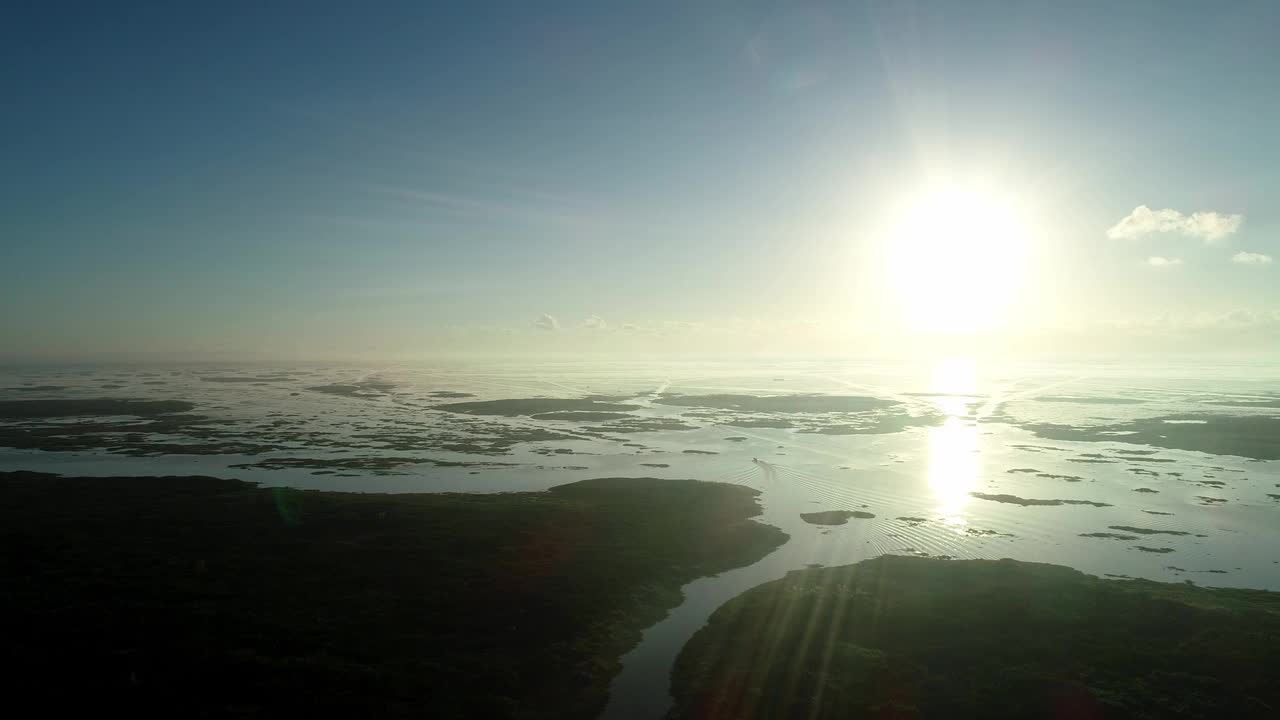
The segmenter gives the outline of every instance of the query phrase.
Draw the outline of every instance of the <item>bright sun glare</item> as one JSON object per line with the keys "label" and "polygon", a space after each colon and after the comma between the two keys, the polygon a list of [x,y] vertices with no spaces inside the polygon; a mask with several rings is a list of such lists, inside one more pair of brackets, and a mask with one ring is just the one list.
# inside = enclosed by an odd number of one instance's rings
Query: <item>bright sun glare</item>
{"label": "bright sun glare", "polygon": [[1026,282],[1028,234],[1014,196],[979,184],[938,183],[930,186],[903,205],[890,224],[885,240],[890,290],[897,299],[907,326],[913,331],[936,333],[963,333],[993,330],[1004,323],[1018,288]]}
{"label": "bright sun glare", "polygon": [[975,365],[972,359],[964,357],[950,357],[939,360],[934,366],[930,392],[938,409],[947,415],[942,425],[929,428],[927,438],[929,457],[927,481],[945,521],[949,525],[963,525],[965,521],[963,511],[970,498],[969,493],[976,489],[980,470],[977,455],[980,445],[979,431],[975,424],[965,418],[969,411],[968,404],[978,391]]}

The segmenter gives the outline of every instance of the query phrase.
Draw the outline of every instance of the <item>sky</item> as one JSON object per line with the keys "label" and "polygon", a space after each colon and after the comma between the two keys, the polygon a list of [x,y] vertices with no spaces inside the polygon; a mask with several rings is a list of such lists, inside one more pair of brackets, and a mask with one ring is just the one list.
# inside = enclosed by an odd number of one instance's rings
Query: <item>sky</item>
{"label": "sky", "polygon": [[48,1],[11,8],[0,31],[0,359],[413,357],[443,354],[759,354],[842,355],[973,345],[1017,351],[1270,352],[1280,345],[1280,98],[1280,4],[1272,2],[779,2],[513,3],[159,2],[67,3]]}

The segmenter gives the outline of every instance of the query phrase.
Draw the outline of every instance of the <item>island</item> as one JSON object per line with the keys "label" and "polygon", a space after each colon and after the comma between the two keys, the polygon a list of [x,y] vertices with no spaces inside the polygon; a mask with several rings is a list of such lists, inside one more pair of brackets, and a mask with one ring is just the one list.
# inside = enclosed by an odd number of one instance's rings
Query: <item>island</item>
{"label": "island", "polygon": [[784,532],[750,519],[759,514],[755,490],[735,485],[643,478],[603,478],[573,483],[542,492],[487,494],[386,494],[301,491],[209,477],[65,477],[19,471],[0,474],[0,632],[5,637],[7,701],[11,707],[38,707],[50,715],[90,717],[276,717],[592,718],[604,707],[609,682],[643,630],[681,602],[680,588],[691,580],[755,562],[787,540]]}
{"label": "island", "polygon": [[1280,711],[1280,684],[1275,681],[1280,661],[1280,594],[1256,590],[1214,589],[1139,580],[1103,580],[1065,567],[1008,560],[945,560],[883,555],[854,565],[799,570],[746,592],[719,608],[682,651],[673,670],[671,720],[694,718],[1001,718],[1275,718]]}

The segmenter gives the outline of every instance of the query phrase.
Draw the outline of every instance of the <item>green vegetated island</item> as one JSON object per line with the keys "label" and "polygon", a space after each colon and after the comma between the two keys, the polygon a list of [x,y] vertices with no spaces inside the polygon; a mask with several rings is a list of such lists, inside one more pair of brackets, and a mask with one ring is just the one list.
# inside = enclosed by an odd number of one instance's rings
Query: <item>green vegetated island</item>
{"label": "green vegetated island", "polygon": [[1064,567],[1007,560],[954,561],[884,555],[850,566],[801,570],[748,591],[718,609],[681,652],[671,679],[675,703],[668,720],[697,718],[1280,718],[1280,594],[1251,590],[1212,589],[1136,580],[1103,580]]}
{"label": "green vegetated island", "polygon": [[749,519],[759,514],[755,491],[739,486],[676,480],[617,478],[577,482],[540,493],[393,495],[263,489],[240,481],[201,477],[71,478],[32,473],[0,473],[0,635],[4,637],[6,703],[56,716],[209,717],[379,717],[592,718],[602,709],[621,656],[639,640],[641,631],[681,602],[680,587],[693,579],[755,562],[787,540],[784,532]]}

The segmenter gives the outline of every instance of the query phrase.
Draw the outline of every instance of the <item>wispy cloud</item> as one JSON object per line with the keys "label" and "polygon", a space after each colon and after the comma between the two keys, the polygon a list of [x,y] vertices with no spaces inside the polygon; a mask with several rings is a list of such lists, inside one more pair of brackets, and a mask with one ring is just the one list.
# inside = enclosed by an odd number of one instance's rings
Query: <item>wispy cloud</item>
{"label": "wispy cloud", "polygon": [[1237,253],[1231,257],[1231,262],[1236,264],[1247,265],[1268,265],[1273,262],[1273,258],[1269,255],[1261,253],[1251,252],[1242,252]]}
{"label": "wispy cloud", "polygon": [[596,315],[591,315],[583,320],[583,326],[588,329],[599,330],[603,330],[608,329],[608,325],[603,319]]}
{"label": "wispy cloud", "polygon": [[535,328],[536,327],[543,330],[552,331],[559,329],[560,326],[558,320],[553,316],[544,313],[541,317],[534,321]]}
{"label": "wispy cloud", "polygon": [[1154,267],[1164,267],[1182,265],[1184,261],[1180,258],[1172,258],[1160,256],[1152,256],[1147,259],[1147,264]]}
{"label": "wispy cloud", "polygon": [[1140,205],[1109,229],[1106,234],[1111,239],[1124,239],[1135,238],[1154,233],[1175,233],[1198,238],[1207,243],[1214,243],[1238,231],[1244,219],[1242,214],[1224,214],[1213,211],[1199,211],[1186,215],[1174,209],[1153,210],[1145,205]]}

